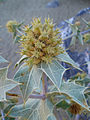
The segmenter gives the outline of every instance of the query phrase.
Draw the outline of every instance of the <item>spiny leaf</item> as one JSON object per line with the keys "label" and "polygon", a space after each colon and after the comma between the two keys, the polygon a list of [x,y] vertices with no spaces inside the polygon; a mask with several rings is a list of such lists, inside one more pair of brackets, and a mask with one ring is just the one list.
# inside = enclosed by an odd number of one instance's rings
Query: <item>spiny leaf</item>
{"label": "spiny leaf", "polygon": [[23,55],[20,59],[15,65],[15,68],[19,65],[25,60],[28,58],[26,55]]}
{"label": "spiny leaf", "polygon": [[71,41],[70,45],[75,45],[76,37],[77,36],[73,36]]}
{"label": "spiny leaf", "polygon": [[9,62],[6,60],[1,56],[0,57],[0,63]]}
{"label": "spiny leaf", "polygon": [[58,60],[59,60],[66,63],[71,65],[77,69],[79,69],[81,72],[81,70],[78,66],[78,64],[74,62],[66,52],[64,52],[64,53],[57,56]]}
{"label": "spiny leaf", "polygon": [[41,63],[41,65],[39,66],[42,71],[47,75],[54,85],[58,88],[60,88],[62,82],[62,78],[65,71],[65,68],[57,61],[55,59],[52,63],[44,64],[46,63]]}
{"label": "spiny leaf", "polygon": [[57,108],[61,108],[65,110],[70,107],[70,104],[69,104],[64,100],[63,99],[59,101],[56,105]]}
{"label": "spiny leaf", "polygon": [[87,76],[83,79],[79,79],[75,80],[75,82],[84,86],[87,86],[90,82],[90,77],[88,76]]}
{"label": "spiny leaf", "polygon": [[36,65],[32,67],[32,68],[30,71],[28,66],[26,66],[22,65],[16,73],[14,77],[14,80],[19,82],[23,84],[19,86],[21,87],[20,88],[24,102],[28,99],[29,95],[34,91],[32,90],[38,89],[40,85],[40,81],[42,76],[42,71],[39,69],[38,69]]}
{"label": "spiny leaf", "polygon": [[56,118],[53,114],[52,116],[49,116],[47,120],[56,120]]}
{"label": "spiny leaf", "polygon": [[7,76],[8,68],[6,66],[5,68],[1,68],[0,71],[0,101],[6,100],[6,93],[9,89],[10,90],[20,84],[16,82],[7,78]]}
{"label": "spiny leaf", "polygon": [[60,92],[67,95],[68,96],[72,98],[70,99],[74,101],[83,107],[84,108],[88,110],[89,110],[85,99],[84,93],[83,93],[85,89],[85,87],[83,86],[78,85],[72,82],[63,82],[61,88],[60,87]]}
{"label": "spiny leaf", "polygon": [[83,37],[80,32],[77,36],[81,45],[85,44],[83,42]]}
{"label": "spiny leaf", "polygon": [[[9,114],[9,116],[14,117],[20,117],[20,120],[47,120],[50,115],[53,115],[52,111],[53,113],[53,105],[52,104],[48,99],[46,100],[30,99],[28,99],[28,100],[25,105],[25,107],[23,104],[19,105],[17,105],[13,108],[12,109]],[[49,119],[52,120],[54,119]]]}

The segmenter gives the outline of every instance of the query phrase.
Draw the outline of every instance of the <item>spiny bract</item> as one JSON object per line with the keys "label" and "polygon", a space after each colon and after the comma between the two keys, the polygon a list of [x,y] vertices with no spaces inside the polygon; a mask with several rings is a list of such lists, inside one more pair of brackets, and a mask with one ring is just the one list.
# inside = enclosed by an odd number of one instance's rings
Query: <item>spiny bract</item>
{"label": "spiny bract", "polygon": [[45,19],[45,23],[43,24],[41,23],[41,19],[39,18],[35,18],[31,23],[31,27],[27,25],[28,26],[24,26],[24,29],[25,33],[26,34],[22,35],[20,42],[20,53],[21,55],[25,55],[29,58],[25,61],[28,65],[31,64],[37,64],[41,62],[42,62],[48,63],[53,62],[51,61],[56,58],[54,57],[64,52],[63,48],[59,45],[62,44],[62,40],[59,34],[59,29],[54,29],[54,27],[53,20],[47,19]]}

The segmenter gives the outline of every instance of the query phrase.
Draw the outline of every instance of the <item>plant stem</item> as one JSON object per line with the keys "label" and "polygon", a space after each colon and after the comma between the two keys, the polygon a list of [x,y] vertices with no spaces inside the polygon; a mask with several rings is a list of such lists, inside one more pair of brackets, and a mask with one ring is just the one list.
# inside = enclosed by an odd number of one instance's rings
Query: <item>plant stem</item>
{"label": "plant stem", "polygon": [[45,99],[45,95],[43,94],[39,95],[41,94],[31,94],[29,97],[33,99]]}
{"label": "plant stem", "polygon": [[78,113],[75,118],[75,120],[79,120],[79,116],[80,117]]}
{"label": "plant stem", "polygon": [[90,32],[90,29],[87,30],[80,33],[83,34]]}
{"label": "plant stem", "polygon": [[62,120],[62,118],[60,114],[60,111],[57,110],[55,106],[54,108],[54,113],[57,119],[58,120]]}
{"label": "plant stem", "polygon": [[28,97],[34,99],[41,99],[45,100],[46,96],[45,96],[48,90],[47,85],[47,75],[46,77],[45,73],[43,73],[42,80],[43,92],[42,94],[32,94]]}
{"label": "plant stem", "polygon": [[47,81],[47,77],[45,73],[43,73],[42,83],[43,87],[43,94],[45,95],[47,92],[48,90],[47,83],[48,85]]}
{"label": "plant stem", "polygon": [[[76,34],[71,34],[71,35],[63,39],[63,41],[73,37],[74,36],[78,35]],[[79,33],[84,34],[90,32],[90,29],[87,30],[82,32]]]}
{"label": "plant stem", "polygon": [[2,120],[5,120],[3,110],[1,110]]}

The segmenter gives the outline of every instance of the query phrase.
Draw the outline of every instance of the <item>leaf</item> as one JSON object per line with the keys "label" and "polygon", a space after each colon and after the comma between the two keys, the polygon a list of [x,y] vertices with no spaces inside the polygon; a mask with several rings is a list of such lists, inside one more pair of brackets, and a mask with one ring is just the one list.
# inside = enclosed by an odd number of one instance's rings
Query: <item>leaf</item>
{"label": "leaf", "polygon": [[15,65],[15,68],[21,64],[24,60],[28,59],[29,58],[25,55],[23,55],[20,59]]}
{"label": "leaf", "polygon": [[6,60],[1,56],[0,57],[0,63],[9,62]]}
{"label": "leaf", "polygon": [[88,76],[84,77],[86,78],[81,79],[77,79],[74,81],[78,84],[82,84],[80,85],[87,86],[90,82],[90,77]]}
{"label": "leaf", "polygon": [[90,39],[85,42],[89,44],[90,44]]}
{"label": "leaf", "polygon": [[71,106],[66,102],[66,101],[62,99],[63,100],[61,100],[56,104],[56,108],[61,108],[65,110]]}
{"label": "leaf", "polygon": [[[48,99],[46,100],[30,99],[28,99],[28,100],[25,105],[25,107],[23,104],[19,105],[17,105],[13,108],[12,109],[9,114],[9,116],[14,117],[22,117],[18,120],[47,120],[48,117],[54,113],[52,113],[53,111],[53,105],[52,104]],[[53,120],[52,118],[51,120]]]}
{"label": "leaf", "polygon": [[81,45],[85,44],[83,42],[83,36],[79,33],[77,36]]}
{"label": "leaf", "polygon": [[29,70],[30,68],[27,66],[22,65],[16,73],[14,77],[14,80],[19,82],[23,84],[19,86],[21,87],[20,88],[22,95],[22,97],[25,103],[31,93],[36,89],[39,89],[41,77],[42,77],[42,71],[41,70],[36,67],[38,66],[33,66],[31,69],[32,70]]}
{"label": "leaf", "polygon": [[51,116],[49,116],[47,120],[56,120],[55,116],[53,115]]}
{"label": "leaf", "polygon": [[0,101],[2,101],[6,100],[6,92],[10,90],[20,84],[12,80],[7,78],[7,76],[8,68],[6,67],[3,68],[1,68],[0,71]]}
{"label": "leaf", "polygon": [[88,23],[83,17],[82,19],[87,26],[90,27],[89,21]]}
{"label": "leaf", "polygon": [[73,36],[71,40],[71,41],[70,45],[75,45],[76,37],[77,36]]}
{"label": "leaf", "polygon": [[65,69],[58,61],[54,60],[52,63],[44,64],[46,63],[41,63],[40,68],[49,78],[52,82],[57,88],[60,88],[62,82],[62,78],[65,71]]}
{"label": "leaf", "polygon": [[[8,120],[15,120],[15,118],[6,117],[3,119]],[[2,117],[0,115],[0,120],[2,120]]]}
{"label": "leaf", "polygon": [[60,92],[72,98],[70,99],[74,101],[83,107],[84,108],[88,110],[89,110],[85,99],[84,93],[83,93],[85,89],[85,87],[78,85],[72,82],[63,82],[61,88],[60,87]]}
{"label": "leaf", "polygon": [[63,62],[67,63],[71,65],[77,69],[80,69],[78,70],[82,71],[78,66],[78,64],[74,62],[66,52],[64,52],[64,53],[57,56],[58,60],[62,61]]}
{"label": "leaf", "polygon": [[2,102],[0,102],[0,109],[3,109],[4,107],[4,103]]}
{"label": "leaf", "polygon": [[[0,102],[0,107],[3,111],[5,118],[5,120],[14,120],[16,119],[8,116],[7,115],[8,113],[12,107],[16,105],[17,101],[15,98],[11,99],[8,99],[7,97],[7,101],[4,101]],[[1,113],[0,116],[1,117]],[[6,116],[7,116],[7,117],[6,118]],[[0,119],[1,120],[3,119]]]}

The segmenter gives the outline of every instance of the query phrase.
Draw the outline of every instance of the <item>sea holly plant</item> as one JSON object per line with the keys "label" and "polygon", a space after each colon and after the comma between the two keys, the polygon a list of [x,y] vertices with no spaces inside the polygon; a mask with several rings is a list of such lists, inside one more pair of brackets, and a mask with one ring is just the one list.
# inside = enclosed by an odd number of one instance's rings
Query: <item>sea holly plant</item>
{"label": "sea holly plant", "polygon": [[[85,97],[84,92],[86,89],[86,87],[76,83],[77,82],[71,81],[65,81],[63,77],[64,74],[67,69],[62,66],[62,62],[64,62],[77,69],[81,71],[82,71],[78,66],[69,56],[63,47],[63,43],[61,37],[59,33],[59,29],[54,29],[54,27],[53,20],[47,19],[46,18],[44,23],[42,23],[40,18],[34,18],[30,25],[26,25],[22,24],[21,23],[19,27],[14,27],[12,26],[17,26],[20,24],[17,22],[13,21],[9,21],[7,24],[8,31],[13,33],[15,41],[19,44],[20,51],[19,52],[21,55],[21,59],[16,63],[15,67],[19,67],[17,72],[15,74],[13,80],[13,86],[12,84],[11,86],[12,82],[10,82],[10,86],[8,90],[7,87],[2,88],[5,92],[0,94],[2,96],[6,96],[6,92],[9,97],[10,96],[9,91],[7,91],[11,89],[17,85],[19,86],[21,101],[23,102],[18,102],[18,104],[16,104],[16,103],[9,108],[7,113],[4,111],[4,107],[2,107],[1,112],[1,119],[6,120],[4,119],[32,120],[56,120],[58,119],[54,112],[54,109],[58,110],[60,108],[64,109],[69,115],[71,114],[75,114],[73,115],[79,114],[84,110],[89,111],[89,107]],[[7,81],[6,76],[6,75],[3,71],[3,76],[0,77],[0,82],[3,83],[5,79]],[[4,82],[4,86],[8,84],[8,82]],[[5,69],[5,70],[8,68],[2,68],[0,70]],[[5,102],[2,98],[2,102],[4,102],[5,104]],[[12,93],[11,96],[15,96]],[[16,38],[18,37],[19,39]]]}
{"label": "sea holly plant", "polygon": [[[0,116],[0,120],[3,119],[4,120],[4,113],[5,113],[9,112],[7,111],[8,107],[9,109],[13,106],[13,102],[15,102],[15,99],[9,99],[7,102],[6,97],[6,95],[7,91],[8,91],[15,87],[19,85],[19,83],[17,83],[17,82],[7,78],[8,67],[3,67],[5,68],[0,68],[0,109],[1,113]],[[0,56],[0,64],[3,63],[8,63],[8,61],[3,58],[4,57]]]}

